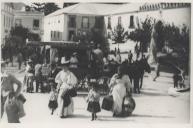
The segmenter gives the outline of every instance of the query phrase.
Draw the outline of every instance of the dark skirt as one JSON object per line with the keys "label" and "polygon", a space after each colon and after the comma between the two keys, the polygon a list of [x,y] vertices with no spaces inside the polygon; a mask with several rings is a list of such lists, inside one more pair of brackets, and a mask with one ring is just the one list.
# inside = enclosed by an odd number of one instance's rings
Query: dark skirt
{"label": "dark skirt", "polygon": [[96,113],[101,111],[101,110],[99,102],[89,102],[88,105],[87,110],[92,113]]}
{"label": "dark skirt", "polygon": [[48,107],[51,109],[56,109],[58,106],[58,104],[56,100],[52,101],[49,101]]}

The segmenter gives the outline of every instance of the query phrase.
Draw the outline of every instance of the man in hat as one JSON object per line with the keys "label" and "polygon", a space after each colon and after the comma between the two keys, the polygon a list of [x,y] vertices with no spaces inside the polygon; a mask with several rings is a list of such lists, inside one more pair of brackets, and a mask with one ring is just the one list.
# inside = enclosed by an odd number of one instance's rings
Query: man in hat
{"label": "man in hat", "polygon": [[68,59],[67,61],[65,57],[62,57],[61,61],[62,69],[56,76],[55,81],[58,85],[57,89],[59,90],[58,101],[58,105],[59,113],[58,113],[60,117],[60,118],[64,118],[68,116],[68,115],[72,115],[74,108],[73,101],[71,97],[68,98],[70,98],[70,102],[69,104],[64,106],[65,100],[64,102],[65,97],[62,96],[69,96],[67,95],[63,94],[69,90],[69,89],[73,88],[77,85],[77,81],[78,81],[75,75],[70,71],[68,67],[69,67],[70,62]]}
{"label": "man in hat", "polygon": [[70,60],[70,68],[78,68],[78,63],[77,54],[78,53],[74,52],[71,57]]}

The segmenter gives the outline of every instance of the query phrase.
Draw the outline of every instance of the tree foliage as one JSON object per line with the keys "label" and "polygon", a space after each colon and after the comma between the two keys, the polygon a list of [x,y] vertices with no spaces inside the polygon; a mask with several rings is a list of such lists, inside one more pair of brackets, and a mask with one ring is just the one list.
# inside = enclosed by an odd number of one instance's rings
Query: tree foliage
{"label": "tree foliage", "polygon": [[54,3],[33,3],[31,7],[35,10],[40,12],[44,12],[45,15],[47,15],[61,8],[57,7],[59,6]]}
{"label": "tree foliage", "polygon": [[164,27],[165,27],[162,21],[157,21],[154,26],[155,31],[154,35],[154,39],[156,43],[156,45],[158,52],[161,51],[164,45],[165,40]]}
{"label": "tree foliage", "polygon": [[141,24],[141,28],[140,26],[130,33],[127,38],[137,42],[140,42],[140,50],[141,52],[145,52],[147,49],[147,48],[149,45],[151,39],[152,27],[153,26],[152,23],[153,22],[152,18],[146,18],[144,22],[141,22],[142,26]]}
{"label": "tree foliage", "polygon": [[117,44],[121,43],[124,43],[126,39],[126,35],[127,35],[122,25],[120,24],[118,24],[114,29],[112,32],[112,40],[116,42],[114,43],[119,43]]}
{"label": "tree foliage", "polygon": [[[30,32],[30,30],[29,29],[22,26],[14,26],[16,27],[12,27],[10,31],[10,34],[8,38],[6,38],[5,42],[5,46],[1,49],[3,49],[2,55],[3,54],[4,59],[5,59],[9,58],[11,62],[13,57],[13,56],[18,54],[20,52],[26,51],[26,39],[28,38],[30,40],[40,41],[40,36],[38,34]],[[23,56],[26,56],[27,53],[23,53]],[[8,55],[10,56],[7,56]]]}

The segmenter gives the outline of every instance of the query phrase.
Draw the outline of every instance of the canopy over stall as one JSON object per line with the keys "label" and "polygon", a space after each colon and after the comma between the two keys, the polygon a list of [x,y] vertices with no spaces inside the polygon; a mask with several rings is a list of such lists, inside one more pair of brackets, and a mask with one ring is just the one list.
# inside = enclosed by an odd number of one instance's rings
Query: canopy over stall
{"label": "canopy over stall", "polygon": [[66,56],[68,59],[74,53],[72,52],[77,52],[80,62],[80,66],[81,64],[81,62],[88,62],[90,59],[90,53],[94,46],[92,44],[88,43],[81,43],[70,41],[54,41],[44,42],[34,41],[30,41],[26,43],[28,44],[26,45],[31,46],[42,46],[46,49],[49,49],[49,61],[52,62],[56,60],[57,57],[59,62],[60,60],[60,58],[64,56]]}

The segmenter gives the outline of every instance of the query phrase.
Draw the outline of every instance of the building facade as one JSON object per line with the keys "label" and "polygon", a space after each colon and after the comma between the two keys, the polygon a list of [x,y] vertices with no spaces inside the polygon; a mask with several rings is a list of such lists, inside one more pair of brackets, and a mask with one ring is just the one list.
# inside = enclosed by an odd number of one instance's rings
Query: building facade
{"label": "building facade", "polygon": [[[115,10],[111,15],[106,17],[105,20],[106,20],[105,23],[108,24],[110,22],[107,20],[111,19],[111,27],[114,28],[120,21],[125,30],[131,31],[133,30],[142,22],[147,18],[152,18],[156,20],[160,20],[167,24],[173,24],[179,27],[186,25],[190,30],[191,26],[191,8],[189,3],[150,3],[146,4],[129,4],[125,5],[119,9]],[[131,6],[135,6],[135,8],[133,7]]]}
{"label": "building facade", "polygon": [[5,43],[6,38],[8,37],[11,29],[12,26],[13,28],[14,22],[14,17],[13,8],[13,4],[9,3],[1,3],[1,45],[4,45]]}
{"label": "building facade", "polygon": [[43,25],[44,13],[40,12],[32,11],[15,11],[14,14],[14,26],[20,26],[20,25],[24,27],[29,29],[32,32],[39,35],[42,40],[43,36]]}
{"label": "building facade", "polygon": [[104,21],[103,17],[99,16],[80,15],[76,16],[78,15],[60,14],[62,15],[59,15],[51,17],[46,17],[45,20],[44,28],[46,29],[44,36],[44,41],[74,41],[75,37],[76,37],[81,34],[85,34],[86,35],[90,33],[91,31],[91,29],[99,30],[99,29],[103,31],[104,27]]}

